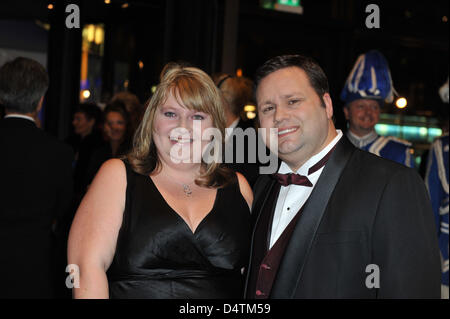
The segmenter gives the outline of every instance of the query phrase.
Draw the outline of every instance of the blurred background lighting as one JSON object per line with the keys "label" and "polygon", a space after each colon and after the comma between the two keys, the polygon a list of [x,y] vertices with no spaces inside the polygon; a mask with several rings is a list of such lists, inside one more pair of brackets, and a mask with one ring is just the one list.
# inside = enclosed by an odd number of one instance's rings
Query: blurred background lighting
{"label": "blurred background lighting", "polygon": [[247,112],[246,115],[248,119],[254,119],[256,117],[256,113],[252,112]]}
{"label": "blurred background lighting", "polygon": [[91,94],[89,90],[83,90],[82,93],[82,95],[84,99],[88,99],[89,98]]}
{"label": "blurred background lighting", "polygon": [[406,98],[401,97],[396,100],[396,104],[397,108],[403,109],[404,108],[407,106],[407,102]]}
{"label": "blurred background lighting", "polygon": [[249,104],[244,106],[244,111],[247,112],[254,112],[256,109],[257,108],[253,105]]}

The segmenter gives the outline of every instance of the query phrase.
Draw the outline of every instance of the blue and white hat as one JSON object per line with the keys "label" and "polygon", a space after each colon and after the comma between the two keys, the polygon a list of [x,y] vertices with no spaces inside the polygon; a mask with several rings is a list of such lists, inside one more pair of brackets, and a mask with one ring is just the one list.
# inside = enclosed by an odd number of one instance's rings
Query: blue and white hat
{"label": "blue and white hat", "polygon": [[379,51],[373,50],[359,56],[352,70],[347,79],[340,96],[342,101],[343,101],[347,104],[358,99],[374,99],[380,102],[384,101],[388,103],[393,102],[395,90],[393,87],[391,76],[388,64],[383,55]]}

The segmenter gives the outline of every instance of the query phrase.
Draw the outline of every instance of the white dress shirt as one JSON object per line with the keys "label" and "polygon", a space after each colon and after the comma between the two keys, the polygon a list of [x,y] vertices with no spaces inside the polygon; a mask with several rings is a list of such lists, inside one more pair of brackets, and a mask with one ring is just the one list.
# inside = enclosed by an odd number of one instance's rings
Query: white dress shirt
{"label": "white dress shirt", "polygon": [[277,240],[291,221],[293,219],[309,197],[315,186],[322,172],[324,167],[309,175],[308,174],[308,169],[316,164],[334,147],[343,135],[341,130],[336,130],[337,136],[319,153],[313,156],[300,167],[297,172],[293,172],[289,166],[284,162],[281,163],[278,173],[284,174],[295,173],[302,175],[307,176],[310,181],[313,185],[312,187],[297,185],[281,186],[281,187],[275,209],[272,226],[270,242],[270,248],[274,245]]}
{"label": "white dress shirt", "polygon": [[356,135],[349,130],[347,132],[347,136],[350,141],[355,147],[362,148],[376,140],[379,137],[375,130],[366,135],[361,137]]}
{"label": "white dress shirt", "polygon": [[31,117],[26,115],[18,114],[9,114],[3,117],[6,118],[20,118],[29,120],[33,122],[35,122],[35,120]]}

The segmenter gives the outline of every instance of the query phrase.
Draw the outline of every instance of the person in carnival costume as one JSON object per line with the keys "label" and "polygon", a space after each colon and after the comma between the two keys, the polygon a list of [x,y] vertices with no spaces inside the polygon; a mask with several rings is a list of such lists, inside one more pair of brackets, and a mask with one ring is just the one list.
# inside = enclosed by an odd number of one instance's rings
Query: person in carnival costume
{"label": "person in carnival costume", "polygon": [[341,93],[341,100],[345,102],[344,111],[345,117],[348,122],[348,130],[346,134],[350,141],[357,147],[387,159],[392,160],[409,167],[413,167],[412,155],[413,151],[410,143],[393,137],[386,137],[378,135],[374,127],[378,123],[381,109],[384,103],[392,103],[395,90],[393,86],[390,72],[387,61],[379,51],[373,50],[359,56],[352,70],[347,79],[344,87]]}
{"label": "person in carnival costume", "polygon": [[[449,298],[449,134],[447,133],[436,139],[433,143],[430,150],[427,165],[427,169],[425,179],[426,185],[429,191],[433,210],[437,229],[441,259],[442,275],[441,296],[444,300]],[[449,104],[449,80],[440,88],[439,93],[443,102]]]}

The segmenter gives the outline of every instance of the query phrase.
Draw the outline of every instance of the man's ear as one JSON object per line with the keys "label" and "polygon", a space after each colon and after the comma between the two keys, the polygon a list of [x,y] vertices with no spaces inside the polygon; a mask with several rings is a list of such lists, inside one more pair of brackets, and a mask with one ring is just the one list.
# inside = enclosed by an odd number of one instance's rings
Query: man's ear
{"label": "man's ear", "polygon": [[328,119],[332,119],[333,117],[333,106],[331,96],[328,94],[330,93],[325,93],[322,98],[325,104],[326,114],[327,112],[327,117]]}
{"label": "man's ear", "polygon": [[39,101],[38,104],[38,105],[36,109],[36,113],[37,115],[40,111],[42,109],[44,96],[42,96]]}
{"label": "man's ear", "polygon": [[346,104],[343,108],[343,110],[346,120],[349,120],[349,110],[347,105]]}

